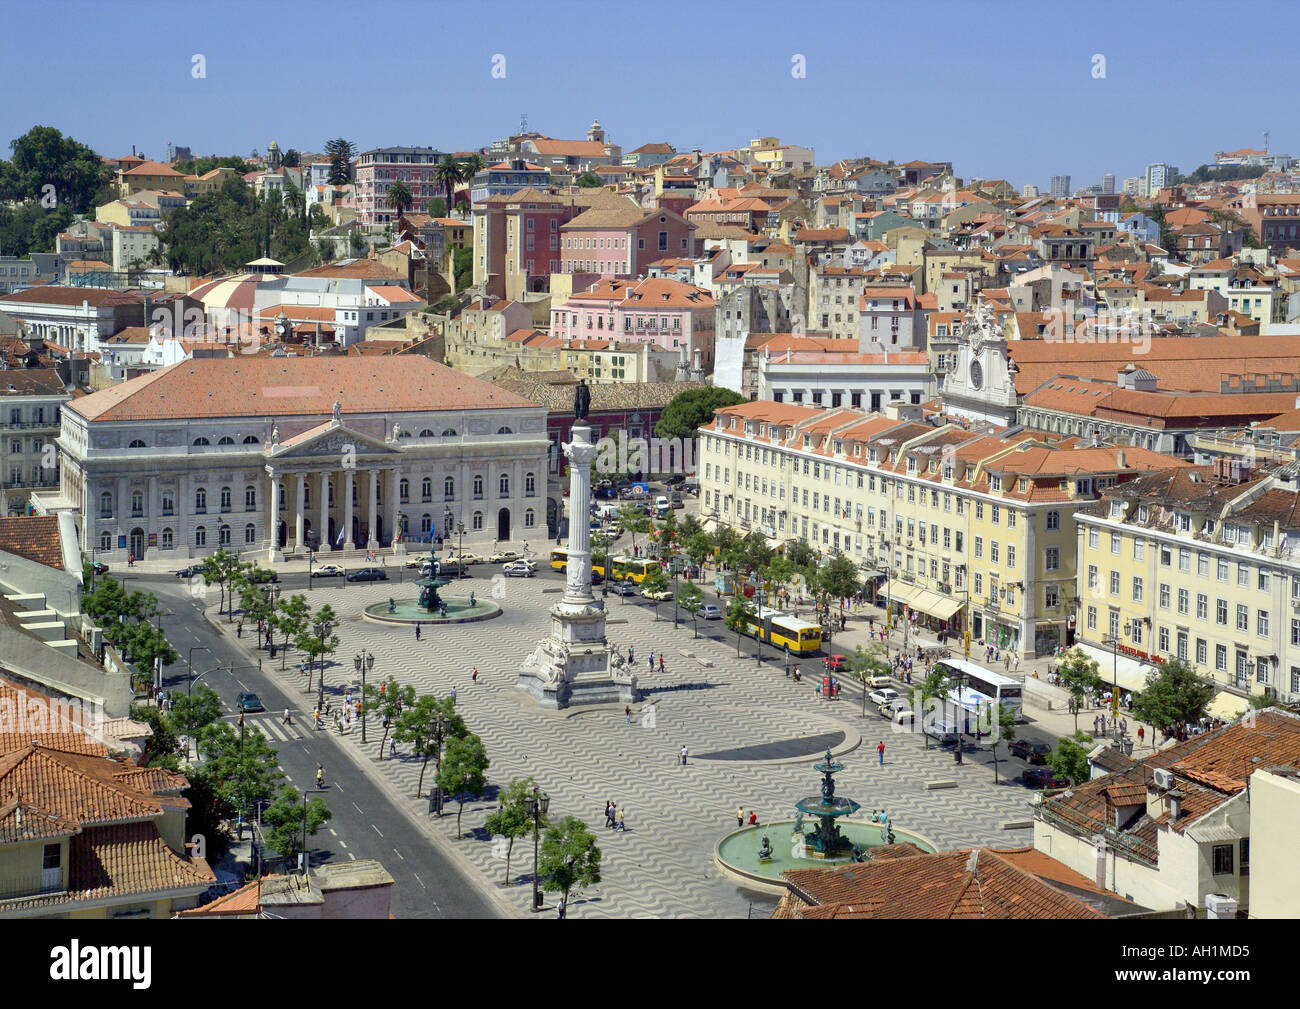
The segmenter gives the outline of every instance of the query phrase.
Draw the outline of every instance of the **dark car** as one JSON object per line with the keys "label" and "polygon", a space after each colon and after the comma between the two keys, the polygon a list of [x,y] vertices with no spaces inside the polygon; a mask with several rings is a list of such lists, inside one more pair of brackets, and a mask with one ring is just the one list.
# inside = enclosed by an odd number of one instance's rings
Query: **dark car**
{"label": "dark car", "polygon": [[346,575],[347,582],[362,582],[387,581],[387,573],[381,568],[368,567],[354,571]]}
{"label": "dark car", "polygon": [[100,562],[95,562],[92,569],[95,575],[101,575],[106,573],[109,571],[109,567],[106,563]]}
{"label": "dark car", "polygon": [[185,579],[198,576],[203,572],[203,565],[196,564],[188,566],[175,572],[177,579]]}
{"label": "dark car", "polygon": [[603,576],[597,571],[593,570],[590,577],[592,585],[600,585],[604,580]]}
{"label": "dark car", "polygon": [[1014,756],[1019,757],[1034,765],[1045,765],[1047,756],[1051,754],[1051,747],[1044,743],[1036,743],[1022,739],[1016,739],[1009,745],[1009,752]]}
{"label": "dark car", "polygon": [[1036,788],[1063,788],[1069,784],[1067,780],[1057,778],[1053,772],[1047,767],[1029,767],[1022,772],[1021,777],[1025,785]]}
{"label": "dark car", "polygon": [[241,692],[238,697],[236,707],[239,712],[261,712],[266,710],[257,694],[252,692]]}
{"label": "dark car", "polygon": [[636,595],[637,587],[635,581],[626,580],[611,583],[610,587],[610,591],[615,594],[622,596]]}
{"label": "dark car", "polygon": [[278,582],[278,574],[274,570],[261,568],[257,568],[250,574],[250,581],[254,584],[271,583]]}

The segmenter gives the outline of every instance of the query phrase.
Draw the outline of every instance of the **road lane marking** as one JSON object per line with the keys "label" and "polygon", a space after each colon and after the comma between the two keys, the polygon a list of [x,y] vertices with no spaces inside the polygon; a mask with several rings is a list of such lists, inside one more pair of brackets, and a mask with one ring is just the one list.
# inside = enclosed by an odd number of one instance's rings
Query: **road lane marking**
{"label": "road lane marking", "polygon": [[394,848],[394,853],[398,855],[400,859],[405,860],[404,856],[401,853],[398,849]]}
{"label": "road lane marking", "polygon": [[346,851],[348,847],[346,843],[340,839],[339,842],[340,846]]}
{"label": "road lane marking", "polygon": [[423,888],[427,889],[427,886],[423,882],[421,878],[416,873],[412,873],[414,877],[421,886]]}
{"label": "road lane marking", "polygon": [[332,828],[327,828],[328,831],[332,836],[337,837],[337,835],[336,831]]}
{"label": "road lane marking", "polygon": [[376,825],[371,824],[372,827],[381,838],[383,837],[382,833]]}
{"label": "road lane marking", "polygon": [[354,860],[357,858],[356,857],[353,853],[349,852],[349,858],[350,860]]}
{"label": "road lane marking", "polygon": [[359,814],[365,815],[364,814],[364,813],[358,805],[354,802],[352,804]]}

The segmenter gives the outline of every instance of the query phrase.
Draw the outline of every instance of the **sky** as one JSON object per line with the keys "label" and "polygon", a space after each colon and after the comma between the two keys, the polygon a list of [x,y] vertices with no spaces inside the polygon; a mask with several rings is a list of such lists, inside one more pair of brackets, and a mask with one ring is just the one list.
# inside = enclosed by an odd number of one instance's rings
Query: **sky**
{"label": "sky", "polygon": [[950,161],[961,178],[1005,178],[1018,188],[1068,173],[1073,188],[1144,173],[1147,163],[1166,161],[1187,173],[1222,149],[1263,148],[1263,130],[1271,130],[1270,150],[1300,156],[1295,46],[1300,4],[1259,2],[972,3],[827,0],[650,4],[477,0],[467,3],[320,0],[307,4],[55,0],[19,6],[11,0],[0,11],[0,54],[12,100],[0,112],[0,135],[6,143],[36,125],[51,125],[111,157],[137,150],[164,161],[169,140],[200,155],[263,152],[269,143],[318,153],[330,137],[344,136],[362,149],[399,145],[471,151],[517,131],[524,113],[530,129],[563,139],[582,139],[594,117],[626,152],[648,142],[670,142],[678,149],[727,150],[763,135],[814,148],[820,165],[842,157]]}

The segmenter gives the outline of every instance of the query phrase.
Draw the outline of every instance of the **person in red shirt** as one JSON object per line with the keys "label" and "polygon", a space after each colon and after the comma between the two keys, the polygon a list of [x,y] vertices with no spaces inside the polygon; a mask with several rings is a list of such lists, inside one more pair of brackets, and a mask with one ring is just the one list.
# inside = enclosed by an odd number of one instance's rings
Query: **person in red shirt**
{"label": "person in red shirt", "polygon": [[885,747],[883,740],[880,740],[876,748],[878,753],[880,766],[883,766]]}

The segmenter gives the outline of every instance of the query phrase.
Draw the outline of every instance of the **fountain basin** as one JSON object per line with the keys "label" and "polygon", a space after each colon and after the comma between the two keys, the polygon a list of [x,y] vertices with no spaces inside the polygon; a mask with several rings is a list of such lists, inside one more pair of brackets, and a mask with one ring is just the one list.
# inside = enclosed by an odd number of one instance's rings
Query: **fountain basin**
{"label": "fountain basin", "polygon": [[476,597],[475,605],[471,606],[467,598],[443,596],[441,601],[446,602],[447,616],[443,617],[436,611],[430,614],[419,602],[418,598],[395,599],[395,608],[390,612],[388,602],[384,601],[365,607],[363,613],[364,618],[378,623],[435,625],[474,622],[495,618],[502,614],[502,608],[493,602]]}
{"label": "fountain basin", "polygon": [[[715,859],[721,868],[758,889],[773,892],[784,892],[786,888],[780,877],[783,871],[799,868],[820,868],[852,862],[851,854],[815,858],[811,844],[803,847],[803,858],[794,852],[794,820],[786,820],[763,825],[742,828],[727,835],[715,846]],[[866,849],[886,846],[883,825],[840,817],[835,824],[851,844]],[[938,850],[935,844],[921,835],[894,825],[895,843],[909,842],[924,852],[931,853]],[[760,862],[757,854],[765,834],[769,838],[773,851],[771,861]],[[804,834],[816,825],[805,821]]]}

